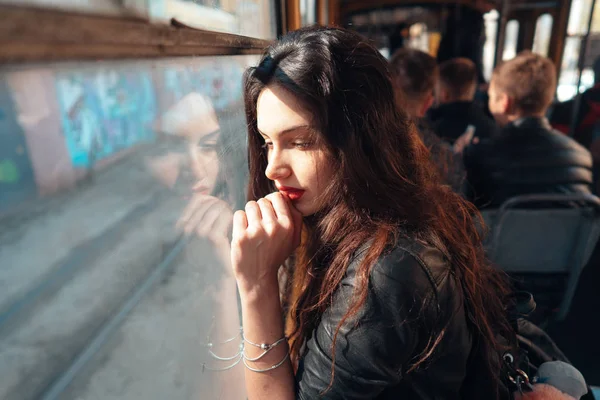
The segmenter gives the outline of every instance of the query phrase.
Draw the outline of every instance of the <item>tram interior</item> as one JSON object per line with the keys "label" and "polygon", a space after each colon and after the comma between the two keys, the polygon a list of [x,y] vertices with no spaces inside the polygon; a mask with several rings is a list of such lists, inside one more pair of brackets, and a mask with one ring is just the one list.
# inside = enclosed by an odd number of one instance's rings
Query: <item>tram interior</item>
{"label": "tram interior", "polygon": [[[477,67],[477,89],[484,97],[495,66],[527,49],[550,59],[557,69],[558,82],[552,111],[563,110],[554,127],[584,144],[600,161],[600,111],[588,136],[578,137],[577,117],[584,93],[596,87],[594,64],[600,57],[600,0],[39,0],[0,0],[0,398],[8,400],[51,399],[244,399],[243,370],[234,368],[221,374],[207,368],[206,340],[217,317],[239,323],[239,314],[215,315],[215,299],[226,296],[235,311],[236,295],[217,286],[228,261],[228,246],[213,241],[204,219],[207,196],[224,210],[217,218],[226,219],[244,205],[247,176],[246,136],[242,84],[243,70],[257,63],[264,48],[284,32],[315,24],[343,26],[363,34],[389,59],[401,47],[417,48],[442,62],[458,57],[470,58]],[[592,386],[600,386],[600,295],[600,247],[596,244],[600,227],[595,213],[583,235],[577,226],[569,237],[573,245],[562,250],[569,268],[577,264],[576,277],[558,289],[540,280],[535,288],[542,299],[552,291],[572,291],[566,304],[562,299],[539,322]],[[524,257],[537,260],[555,250],[537,247]],[[531,228],[507,223],[507,238],[523,237],[523,233],[509,230]],[[567,233],[567,225],[552,228]]]}

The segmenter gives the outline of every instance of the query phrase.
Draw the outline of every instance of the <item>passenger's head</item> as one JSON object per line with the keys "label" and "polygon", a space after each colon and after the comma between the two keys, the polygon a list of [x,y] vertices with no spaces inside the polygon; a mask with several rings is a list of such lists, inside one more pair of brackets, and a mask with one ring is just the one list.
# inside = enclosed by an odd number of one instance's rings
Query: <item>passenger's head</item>
{"label": "passenger's head", "polygon": [[438,77],[438,67],[435,59],[428,54],[419,50],[408,48],[402,48],[394,53],[390,61],[393,80],[396,87],[398,100],[399,104],[413,117],[419,118],[424,116],[433,103],[434,99],[433,91]]}
{"label": "passenger's head", "polygon": [[500,126],[523,117],[530,116],[543,117],[553,100],[556,87],[556,71],[554,65],[548,58],[529,52],[523,52],[513,59],[503,63],[494,70],[489,89],[489,109]]}
{"label": "passenger's head", "polygon": [[[420,179],[426,165],[421,159],[414,130],[410,128],[407,118],[396,105],[386,60],[379,52],[359,35],[346,30],[331,28],[311,28],[290,33],[268,49],[258,66],[247,73],[245,85],[246,110],[249,129],[251,198],[259,198],[282,187],[304,190],[302,197],[293,201],[299,211],[306,216],[343,203],[357,211],[367,209],[379,213],[387,213],[383,202],[373,202],[372,192],[391,201],[392,192],[409,190],[410,186],[405,183],[389,188],[390,164],[407,174],[403,177],[412,183]],[[397,158],[390,153],[390,149],[398,149],[403,156]]]}
{"label": "passenger's head", "polygon": [[[469,303],[465,305],[483,346],[496,347],[495,326],[504,324],[504,309],[497,296],[502,286],[496,272],[486,267],[481,240],[472,219],[477,210],[446,186],[441,185],[427,151],[409,118],[397,103],[389,64],[376,48],[357,33],[337,28],[311,27],[289,33],[268,48],[257,66],[247,71],[244,82],[244,93],[248,132],[250,174],[249,199],[256,200],[278,189],[299,189],[291,199],[293,204],[305,217],[302,243],[296,255],[290,289],[288,334],[290,338],[292,359],[297,360],[301,346],[330,302],[357,251],[366,243],[370,244],[358,269],[356,295],[341,323],[359,311],[366,301],[369,274],[376,260],[402,235],[437,243],[446,249]],[[409,369],[416,368],[427,359],[443,336],[443,331],[433,327],[428,346]],[[430,98],[434,79],[426,86]]]}
{"label": "passenger's head", "polygon": [[439,67],[439,78],[436,92],[438,103],[443,104],[461,101],[472,101],[475,95],[477,83],[477,69],[475,64],[470,60],[466,58],[456,58],[443,62]]}

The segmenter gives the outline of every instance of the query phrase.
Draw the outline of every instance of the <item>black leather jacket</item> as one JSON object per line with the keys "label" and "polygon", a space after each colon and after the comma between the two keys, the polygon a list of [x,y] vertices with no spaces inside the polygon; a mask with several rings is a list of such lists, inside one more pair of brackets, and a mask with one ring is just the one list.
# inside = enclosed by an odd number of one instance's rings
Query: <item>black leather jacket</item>
{"label": "black leather jacket", "polygon": [[527,117],[512,123],[505,127],[498,136],[470,146],[465,150],[464,159],[468,184],[467,196],[480,208],[499,206],[506,200],[517,195],[537,193],[590,193],[592,182],[592,159],[589,151],[572,139],[552,129],[546,118]]}
{"label": "black leather jacket", "polygon": [[[379,260],[372,270],[366,305],[353,320],[343,324],[337,339],[335,358],[335,377],[332,387],[321,395],[329,386],[331,377],[333,337],[338,324],[347,311],[356,286],[356,269],[363,257],[356,257],[336,293],[332,305],[323,315],[319,324],[308,341],[296,377],[296,398],[304,400],[313,399],[461,399],[462,386],[468,371],[467,366],[472,344],[472,336],[466,321],[461,287],[442,252],[434,247],[408,239],[401,239],[397,246]],[[426,347],[428,340],[442,330],[446,326],[447,330],[432,358],[416,371],[407,371]]]}

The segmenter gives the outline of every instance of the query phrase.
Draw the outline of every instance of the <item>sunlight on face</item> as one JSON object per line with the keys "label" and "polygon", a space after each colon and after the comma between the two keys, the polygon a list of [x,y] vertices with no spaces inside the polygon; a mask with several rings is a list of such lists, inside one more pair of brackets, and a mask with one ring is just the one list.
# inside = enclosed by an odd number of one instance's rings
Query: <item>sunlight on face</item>
{"label": "sunlight on face", "polygon": [[499,92],[498,87],[497,89],[493,77],[488,90],[489,101],[488,99],[488,105],[489,109],[497,123],[501,126],[505,125],[507,123],[506,108],[506,94]]}
{"label": "sunlight on face", "polygon": [[305,216],[313,214],[321,209],[323,205],[319,204],[318,197],[329,182],[333,173],[326,151],[314,142],[314,132],[311,127],[312,123],[312,116],[291,93],[279,86],[271,85],[264,89],[259,96],[257,106],[257,121],[258,129],[265,141],[265,149],[268,155],[268,165],[265,172],[267,178],[275,182],[276,187],[291,199],[298,210]]}

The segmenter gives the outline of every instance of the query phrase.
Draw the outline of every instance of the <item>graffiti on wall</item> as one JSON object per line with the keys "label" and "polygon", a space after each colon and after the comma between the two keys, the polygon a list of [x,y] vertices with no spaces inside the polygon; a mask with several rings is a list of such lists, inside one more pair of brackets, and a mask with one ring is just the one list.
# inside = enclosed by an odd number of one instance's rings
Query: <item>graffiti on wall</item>
{"label": "graffiti on wall", "polygon": [[225,109],[241,101],[242,97],[242,77],[243,69],[237,62],[218,61],[207,64],[203,63],[198,65],[175,65],[165,68],[163,78],[165,82],[165,87],[174,99],[179,100],[189,93],[193,92],[201,94],[211,99],[214,108],[218,111]]}
{"label": "graffiti on wall", "polygon": [[139,143],[153,139],[152,123],[156,116],[155,94],[150,74],[130,69],[104,70],[62,73],[57,75],[56,86],[64,134],[74,167],[89,167],[99,160]]}
{"label": "graffiti on wall", "polygon": [[17,114],[12,93],[6,83],[5,75],[0,74],[0,213],[36,195],[36,186],[32,167],[23,130],[17,119]]}

